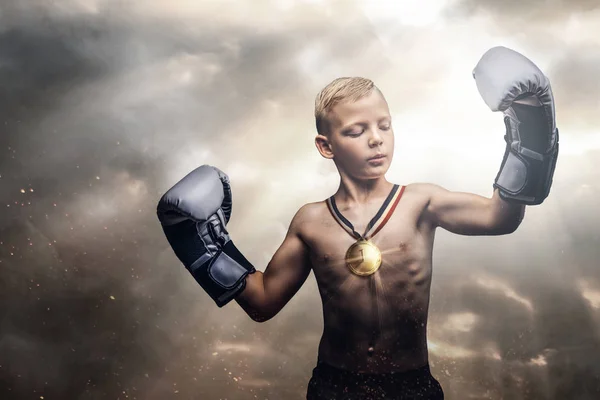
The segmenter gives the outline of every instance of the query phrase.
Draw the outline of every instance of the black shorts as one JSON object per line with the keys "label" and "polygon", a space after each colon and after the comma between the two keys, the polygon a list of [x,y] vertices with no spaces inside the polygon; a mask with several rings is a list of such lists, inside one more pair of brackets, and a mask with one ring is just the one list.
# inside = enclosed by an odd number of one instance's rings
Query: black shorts
{"label": "black shorts", "polygon": [[307,400],[372,400],[376,399],[405,400],[444,400],[444,395],[440,383],[432,376],[428,365],[408,371],[374,374],[359,373],[337,368],[320,361],[313,370],[313,374],[308,385]]}

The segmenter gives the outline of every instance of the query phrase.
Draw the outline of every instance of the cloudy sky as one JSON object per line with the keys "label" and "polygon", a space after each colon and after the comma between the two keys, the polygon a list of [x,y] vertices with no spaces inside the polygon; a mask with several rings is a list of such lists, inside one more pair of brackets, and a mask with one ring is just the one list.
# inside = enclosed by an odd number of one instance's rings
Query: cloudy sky
{"label": "cloudy sky", "polygon": [[300,399],[305,395],[323,325],[314,275],[277,317],[261,325],[250,320],[234,302],[219,310],[177,261],[163,234],[155,214],[156,203],[164,191],[194,168],[207,162],[230,174],[235,205],[229,229],[238,246],[261,271],[281,242],[294,212],[305,202],[323,200],[334,192],[339,182],[333,163],[320,157],[314,146],[314,98],[321,88],[338,76],[364,76],[373,79],[387,97],[394,120],[397,146],[388,179],[401,184],[422,181],[489,196],[504,150],[502,116],[489,111],[479,96],[470,72],[487,48],[502,44],[526,54],[551,78],[562,145],[551,194],[543,205],[528,208],[524,222],[514,234],[500,237],[462,237],[439,230],[436,240],[429,333],[430,362],[449,399],[596,399],[600,394],[600,219],[598,201],[600,194],[600,8],[597,1],[432,0],[426,9],[416,1],[66,0],[0,0],[0,311],[0,398],[48,399]]}

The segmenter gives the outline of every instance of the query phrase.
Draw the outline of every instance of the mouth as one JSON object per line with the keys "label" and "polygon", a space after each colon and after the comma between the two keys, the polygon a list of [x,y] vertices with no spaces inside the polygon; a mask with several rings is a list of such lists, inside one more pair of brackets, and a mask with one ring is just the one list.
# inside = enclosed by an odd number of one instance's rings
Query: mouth
{"label": "mouth", "polygon": [[367,161],[378,160],[382,159],[386,157],[387,156],[383,154],[379,154],[377,155],[376,155],[368,159]]}

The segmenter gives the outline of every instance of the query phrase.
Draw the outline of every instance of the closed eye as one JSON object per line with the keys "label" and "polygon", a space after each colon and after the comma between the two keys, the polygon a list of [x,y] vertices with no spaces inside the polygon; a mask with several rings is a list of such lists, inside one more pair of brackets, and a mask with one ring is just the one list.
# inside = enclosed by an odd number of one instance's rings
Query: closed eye
{"label": "closed eye", "polygon": [[346,132],[346,135],[352,137],[357,137],[364,133],[364,130],[360,130],[362,131],[354,131]]}

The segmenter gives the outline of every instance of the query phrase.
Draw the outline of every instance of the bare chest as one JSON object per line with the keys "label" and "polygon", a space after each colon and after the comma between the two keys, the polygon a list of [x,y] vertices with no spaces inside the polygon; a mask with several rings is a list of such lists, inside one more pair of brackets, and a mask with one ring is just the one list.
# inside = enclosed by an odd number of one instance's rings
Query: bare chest
{"label": "bare chest", "polygon": [[[394,293],[410,292],[412,286],[426,284],[430,281],[431,271],[431,257],[433,242],[433,235],[419,226],[420,206],[403,199],[383,228],[369,240],[381,251],[382,257],[381,267],[375,272],[374,277],[382,285],[382,289]],[[359,299],[369,291],[369,279],[353,274],[346,262],[346,251],[358,240],[342,228],[327,209],[321,216],[320,220],[315,222],[305,238],[309,247],[313,270],[324,302],[336,298],[343,301]],[[354,210],[341,210],[345,218],[353,224],[355,230],[362,234],[373,216],[378,211],[375,206],[373,209]]]}

